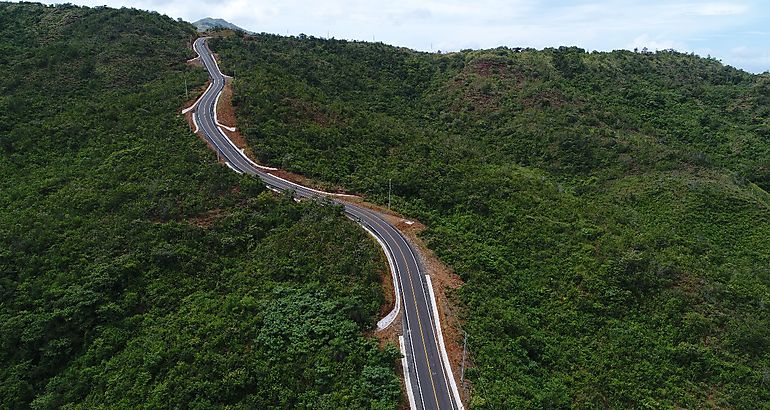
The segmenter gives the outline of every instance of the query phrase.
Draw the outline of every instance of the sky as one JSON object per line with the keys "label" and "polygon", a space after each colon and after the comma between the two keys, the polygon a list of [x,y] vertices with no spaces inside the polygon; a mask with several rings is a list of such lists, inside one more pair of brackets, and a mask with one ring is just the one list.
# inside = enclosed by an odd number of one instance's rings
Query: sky
{"label": "sky", "polygon": [[608,51],[618,49],[674,49],[717,58],[724,63],[755,73],[770,72],[770,0],[704,1],[654,0],[596,0],[592,1],[538,0],[389,0],[385,1],[329,0],[70,0],[75,4],[94,6],[129,7],[155,11],[192,22],[204,17],[222,18],[250,31],[296,35],[302,33],[319,37],[382,42],[424,51],[456,51],[462,49],[494,48],[498,46],[539,48],[565,46],[577,46],[589,50]]}

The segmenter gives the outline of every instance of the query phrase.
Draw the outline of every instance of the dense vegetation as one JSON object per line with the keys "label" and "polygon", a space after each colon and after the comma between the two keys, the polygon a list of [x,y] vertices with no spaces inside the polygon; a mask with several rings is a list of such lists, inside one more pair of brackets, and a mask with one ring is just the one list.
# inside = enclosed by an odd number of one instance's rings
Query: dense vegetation
{"label": "dense vegetation", "polygon": [[443,54],[420,53],[384,45],[311,38],[240,34],[216,40],[211,47],[222,56],[224,70],[236,73],[235,94],[240,126],[262,161],[313,177],[321,184],[339,185],[382,202],[392,177],[396,208],[427,223],[429,245],[466,280],[455,297],[464,308],[464,324],[474,365],[468,374],[473,387],[471,403],[474,408],[690,408],[723,407],[754,409],[770,406],[770,209],[770,75],[752,75],[708,59],[669,50],[654,53],[623,51],[586,53],[578,47],[538,50],[504,48]]}
{"label": "dense vegetation", "polygon": [[0,3],[0,216],[0,408],[20,408],[395,408],[401,396],[395,365],[398,352],[392,346],[381,351],[376,342],[361,335],[372,327],[383,298],[378,275],[384,264],[377,246],[335,208],[275,196],[254,179],[241,177],[216,163],[215,156],[192,134],[178,112],[185,102],[185,78],[192,89],[204,85],[205,71],[187,67],[194,27],[161,15],[134,10]]}

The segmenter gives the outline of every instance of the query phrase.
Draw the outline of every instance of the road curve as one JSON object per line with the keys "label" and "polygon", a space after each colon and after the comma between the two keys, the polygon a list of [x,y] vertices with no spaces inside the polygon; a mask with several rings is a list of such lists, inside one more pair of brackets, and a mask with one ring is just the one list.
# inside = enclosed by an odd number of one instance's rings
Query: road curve
{"label": "road curve", "polygon": [[424,272],[413,250],[402,234],[375,211],[342,201],[331,195],[296,184],[265,172],[265,168],[254,163],[239,149],[232,142],[217,125],[215,112],[217,100],[224,87],[225,79],[206,44],[206,38],[198,38],[194,43],[194,48],[212,79],[211,85],[191,109],[193,117],[203,135],[229,167],[237,172],[259,177],[269,188],[280,191],[292,191],[297,198],[322,198],[344,207],[344,212],[351,218],[378,236],[394,263],[403,303],[405,353],[417,409],[462,409],[456,390],[452,390],[449,379],[451,372],[450,364],[443,360],[439,348],[432,307],[429,301]]}

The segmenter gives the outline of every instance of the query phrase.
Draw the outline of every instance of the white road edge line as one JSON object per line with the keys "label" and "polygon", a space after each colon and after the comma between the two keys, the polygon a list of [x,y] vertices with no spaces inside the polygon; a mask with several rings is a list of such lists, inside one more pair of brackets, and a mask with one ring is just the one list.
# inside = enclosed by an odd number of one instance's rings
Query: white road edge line
{"label": "white road edge line", "polygon": [[239,174],[243,174],[243,172],[233,167],[230,163],[231,162],[225,161],[225,164],[231,169]]}
{"label": "white road edge line", "polygon": [[[318,190],[308,187],[289,181],[274,174],[271,174],[272,176],[293,186],[300,187],[307,190],[320,194],[327,196],[338,197],[345,197],[356,198],[356,195],[347,194],[333,193]],[[272,170],[278,170],[273,168],[268,168]],[[258,166],[265,169],[264,166]]]}
{"label": "white road edge line", "polygon": [[371,236],[377,241],[382,248],[386,256],[389,265],[394,286],[395,298],[395,303],[394,307],[385,317],[378,321],[377,326],[377,331],[381,331],[389,327],[400,313],[401,300],[400,295],[400,290],[394,262],[390,251],[385,242],[371,230],[363,224],[359,223],[360,226]]}
{"label": "white road edge line", "polygon": [[[436,322],[438,319],[438,314],[435,310],[435,296],[433,304],[435,315],[428,314],[429,321],[431,326],[436,345],[438,350],[444,346],[443,335],[440,330],[440,321],[439,324],[439,332],[435,332]],[[422,269],[421,259],[417,257],[409,242],[403,234],[394,227],[392,228],[402,239],[407,245],[407,248],[415,264],[418,274],[419,274]],[[451,367],[448,360],[442,362],[441,371],[447,391],[451,390],[448,379],[452,379]],[[419,285],[423,292],[423,300],[425,301],[426,307],[431,304],[428,300],[428,292],[425,287],[426,283],[419,279],[420,285]],[[449,366],[450,370],[447,374],[446,368]],[[432,293],[432,285],[429,285],[431,291]],[[441,346],[438,345],[439,341],[441,342]],[[427,273],[425,276],[428,277]]]}
{"label": "white road edge line", "polygon": [[459,410],[464,410],[464,407],[460,397],[459,391],[453,374],[446,350],[439,317],[436,300],[430,276],[426,274],[425,276],[431,300],[435,321],[434,321],[437,333],[444,366],[447,372],[452,391]]}
{"label": "white road edge line", "polygon": [[[245,154],[244,149],[238,148],[225,132],[220,129],[218,130],[225,138],[230,145],[235,149],[241,152],[243,158],[244,158],[252,165],[256,167],[261,169],[273,171],[277,171],[277,168],[269,167],[258,164],[252,160]],[[217,112],[218,102],[223,90],[218,93],[214,105],[214,121],[217,126],[223,127],[233,132],[235,131],[235,128],[225,126],[219,123],[217,119]],[[218,72],[223,75],[216,64],[216,60],[212,57]],[[208,50],[208,48],[204,41],[204,45]]]}
{"label": "white road edge line", "polygon": [[182,109],[182,114],[185,114],[195,108],[203,97],[205,96],[208,91],[213,85],[213,81],[210,81],[209,85],[207,88],[195,102],[189,107],[183,110]]}
{"label": "white road edge line", "polygon": [[[222,74],[220,67],[219,69],[218,63],[216,57],[212,51],[208,48],[208,44],[204,41],[204,45],[208,50],[211,55],[212,58],[211,58],[214,63],[216,67],[218,72],[223,76],[225,76],[223,72]],[[204,39],[206,39],[211,38],[209,37],[204,37]]]}
{"label": "white road edge line", "polygon": [[[412,351],[412,357],[415,358],[414,344],[411,332],[411,328],[408,314],[406,306],[404,306],[405,313],[404,313],[403,317],[406,324],[406,332],[410,342],[410,347]],[[387,223],[371,211],[367,210],[364,208],[358,208],[354,207],[361,215],[365,215],[369,214],[368,217],[374,219],[380,219],[384,225]],[[426,408],[423,395],[419,386],[421,386],[419,372],[415,370],[415,375],[417,382],[418,388],[417,390],[420,396],[420,400],[422,405],[422,409]],[[386,244],[386,251],[393,254],[392,248]],[[364,225],[362,222],[358,221],[359,225],[363,227]],[[403,288],[399,287],[400,293],[403,293]],[[411,389],[411,382],[407,387]],[[399,295],[405,298],[405,293],[404,295]],[[399,284],[397,280],[396,284]]]}
{"label": "white road edge line", "polygon": [[402,359],[401,357],[403,371],[410,409],[415,410],[417,409],[413,391],[411,385],[411,384],[407,362],[405,344],[403,335],[399,336],[399,342],[400,348],[402,355]]}
{"label": "white road edge line", "polygon": [[[226,133],[220,129],[217,130],[224,136],[227,141],[233,148],[241,153],[243,158],[247,160],[250,164],[256,167],[261,169],[273,171],[277,171],[277,168],[269,167],[258,164],[253,161],[245,154],[244,149],[238,148]],[[288,180],[284,182],[289,182]]]}
{"label": "white road edge line", "polygon": [[[306,189],[316,193],[336,197],[347,197],[352,198],[357,197],[356,195],[346,194],[332,193],[302,186]],[[272,171],[277,171],[278,168],[269,167],[255,163],[244,153],[243,157],[252,165],[259,168]],[[226,137],[225,139],[236,149],[242,152],[244,151],[237,147],[223,131],[219,130]],[[302,185],[297,184],[275,175],[272,176],[294,186],[300,186]],[[219,68],[217,62],[212,53],[212,60],[214,63],[218,72],[224,76],[224,75]],[[188,110],[194,107],[206,93],[205,91],[204,93],[194,105],[187,109]],[[215,121],[216,123],[216,101],[214,111]],[[222,92],[221,90],[216,99],[218,99]],[[207,45],[204,41],[204,46],[208,49]],[[213,79],[209,87],[210,88],[213,84]]]}
{"label": "white road edge line", "polygon": [[218,120],[218,105],[220,97],[222,94],[227,83],[223,82],[223,90],[218,93],[214,103],[214,120],[216,124],[217,125],[228,130],[232,132],[233,132],[237,131],[235,127],[230,127],[220,123]]}
{"label": "white road edge line", "polygon": [[[414,343],[412,335],[407,306],[404,305],[405,314],[403,316],[406,326],[406,333],[410,341],[410,346],[412,353],[412,357],[415,358],[416,356],[414,349]],[[390,226],[396,233],[397,231],[379,216],[378,216],[372,211],[365,208],[358,208],[360,213],[363,215],[369,214],[367,216],[373,220],[379,220],[382,222],[382,226]],[[423,394],[422,393],[419,373],[416,369],[415,374],[418,387],[417,392],[419,393],[422,410],[426,408]],[[403,288],[400,288],[403,298],[406,298]],[[388,245],[388,249],[392,252],[392,250]],[[399,271],[399,276],[403,273]],[[419,316],[419,311],[415,313]]]}

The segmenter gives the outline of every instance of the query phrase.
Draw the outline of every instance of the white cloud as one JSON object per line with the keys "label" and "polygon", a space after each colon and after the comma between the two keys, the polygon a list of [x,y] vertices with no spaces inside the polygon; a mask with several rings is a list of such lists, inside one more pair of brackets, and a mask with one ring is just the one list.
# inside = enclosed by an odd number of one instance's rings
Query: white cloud
{"label": "white cloud", "polygon": [[[710,49],[719,59],[736,54],[767,55],[767,23],[770,19],[770,8],[764,6],[765,0],[589,0],[433,0],[390,0],[386,2],[373,2],[366,0],[70,0],[78,4],[124,6],[152,10],[191,21],[206,17],[221,17],[251,31],[290,34],[302,33],[322,37],[329,35],[337,38],[380,41],[421,50],[440,49],[448,52],[465,48],[488,48],[504,45],[542,48],[573,45],[592,50],[609,50],[622,48],[675,49],[682,51]],[[746,45],[746,50],[735,50]]]}
{"label": "white cloud", "polygon": [[631,49],[641,49],[646,48],[651,51],[660,50],[673,49],[681,51],[687,50],[686,44],[681,43],[673,40],[661,38],[653,38],[648,34],[644,34],[633,39],[633,41],[624,48]]}
{"label": "white cloud", "polygon": [[739,47],[734,47],[731,51],[730,49],[730,54],[735,57],[742,58],[749,58],[756,55],[756,50],[752,50],[746,46],[737,46]]}
{"label": "white cloud", "polygon": [[746,4],[726,3],[707,3],[705,4],[699,4],[695,5],[693,10],[695,14],[703,16],[721,16],[736,15],[745,13],[750,9]]}

